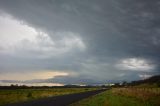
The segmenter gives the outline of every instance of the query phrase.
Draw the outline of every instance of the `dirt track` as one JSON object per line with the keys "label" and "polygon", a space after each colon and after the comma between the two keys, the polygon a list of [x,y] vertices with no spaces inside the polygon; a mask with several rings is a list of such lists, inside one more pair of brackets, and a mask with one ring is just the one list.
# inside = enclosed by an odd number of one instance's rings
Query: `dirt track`
{"label": "dirt track", "polygon": [[74,94],[65,95],[52,97],[40,99],[26,102],[13,104],[7,105],[5,106],[66,106],[70,104],[80,100],[84,98],[87,98],[88,97],[102,92],[105,91],[104,88],[103,90],[99,90],[86,92]]}

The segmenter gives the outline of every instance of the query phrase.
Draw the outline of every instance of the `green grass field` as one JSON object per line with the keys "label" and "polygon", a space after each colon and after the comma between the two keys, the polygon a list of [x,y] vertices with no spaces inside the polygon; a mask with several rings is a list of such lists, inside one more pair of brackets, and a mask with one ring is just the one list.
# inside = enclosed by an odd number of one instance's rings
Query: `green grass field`
{"label": "green grass field", "polygon": [[25,101],[37,99],[42,98],[49,97],[53,96],[62,95],[68,94],[75,93],[83,92],[98,89],[96,88],[51,88],[47,89],[25,89],[9,90],[0,90],[0,105],[3,105],[13,103]]}
{"label": "green grass field", "polygon": [[160,88],[114,88],[110,90],[97,95],[91,97],[80,101],[76,103],[74,103],[70,106],[160,106]]}

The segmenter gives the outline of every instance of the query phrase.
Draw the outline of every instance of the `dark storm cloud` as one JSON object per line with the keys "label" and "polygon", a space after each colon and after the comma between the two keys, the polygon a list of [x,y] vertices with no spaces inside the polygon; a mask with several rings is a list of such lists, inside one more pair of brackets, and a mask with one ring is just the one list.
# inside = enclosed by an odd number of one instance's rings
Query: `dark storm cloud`
{"label": "dark storm cloud", "polygon": [[[60,57],[52,56],[46,59],[35,59],[31,56],[29,59],[16,57],[16,55],[14,59],[7,57],[3,57],[4,62],[0,61],[3,64],[0,66],[1,70],[11,70],[5,67],[9,66],[20,70],[26,69],[31,70],[47,69],[54,70],[71,70],[79,74],[79,80],[82,76],[86,79],[92,80],[96,78],[100,80],[111,79],[117,78],[117,79],[137,79],[137,74],[159,74],[160,50],[160,4],[159,0],[92,0],[37,0],[0,0],[0,8],[2,11],[12,15],[16,19],[24,22],[24,23],[37,29],[45,32],[53,39],[59,40],[68,35],[60,34],[55,35],[54,32],[70,32],[77,33],[84,43],[86,47],[85,51],[81,52],[77,51],[74,51],[67,53]],[[144,58],[147,61],[151,61],[150,63],[143,61],[144,63],[154,67],[151,72],[127,71],[122,69],[118,69],[114,66],[120,61],[128,58],[135,58],[139,61]],[[135,63],[131,61],[130,63]],[[9,58],[8,62],[7,58]]]}

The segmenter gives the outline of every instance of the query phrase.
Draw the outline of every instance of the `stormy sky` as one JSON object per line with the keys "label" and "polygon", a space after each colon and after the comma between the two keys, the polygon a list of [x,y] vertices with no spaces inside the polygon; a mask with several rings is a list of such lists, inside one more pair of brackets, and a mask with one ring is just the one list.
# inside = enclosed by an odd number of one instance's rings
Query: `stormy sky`
{"label": "stormy sky", "polygon": [[129,81],[143,79],[160,73],[160,5],[160,0],[0,0],[0,80],[16,80],[20,81],[29,80],[35,80],[40,82],[57,83],[88,83],[86,84],[113,81],[118,81],[122,80]]}

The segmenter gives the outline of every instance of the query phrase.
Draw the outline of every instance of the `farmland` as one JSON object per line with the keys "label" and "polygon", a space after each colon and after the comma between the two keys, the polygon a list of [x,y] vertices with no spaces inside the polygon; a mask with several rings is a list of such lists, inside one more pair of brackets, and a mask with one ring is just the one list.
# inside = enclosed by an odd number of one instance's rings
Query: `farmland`
{"label": "farmland", "polygon": [[41,89],[36,88],[34,89],[12,89],[4,90],[0,90],[0,105],[3,105],[13,103],[26,101],[33,100],[41,98],[56,96],[60,95],[71,94],[75,93],[84,92],[97,89],[98,88],[41,88]]}
{"label": "farmland", "polygon": [[102,93],[95,96],[89,97],[91,98],[84,99],[76,103],[74,103],[70,106],[160,106],[160,88],[137,88],[129,87],[127,88],[114,88],[108,91],[106,91]]}

